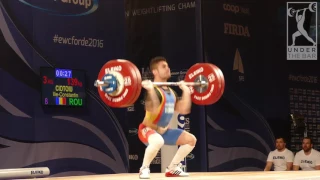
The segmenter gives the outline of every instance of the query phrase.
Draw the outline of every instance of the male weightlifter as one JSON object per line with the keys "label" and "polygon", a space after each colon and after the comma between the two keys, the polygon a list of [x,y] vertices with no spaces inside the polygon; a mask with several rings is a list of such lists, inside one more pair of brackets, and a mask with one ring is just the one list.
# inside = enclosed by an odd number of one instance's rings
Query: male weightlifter
{"label": "male weightlifter", "polygon": [[296,153],[294,160],[293,166],[293,170],[298,171],[300,167],[301,169],[301,170],[305,171],[320,170],[320,152],[314,149],[313,148],[313,144],[312,139],[308,137],[304,137],[303,139],[302,146],[302,150]]}
{"label": "male weightlifter", "polygon": [[[181,114],[190,114],[192,101],[191,100],[191,93],[189,88],[184,84],[184,80],[179,82],[179,87],[182,91],[182,96],[180,100],[178,100],[175,92],[169,86],[154,86],[150,80],[144,80],[142,83],[143,88],[147,90],[145,101],[145,106],[146,114],[144,120],[139,126],[138,137],[146,146],[143,162],[139,175],[140,179],[150,179],[150,170],[149,168],[150,164],[157,154],[160,149],[164,144],[169,145],[181,145],[169,166],[166,169],[165,177],[170,177],[189,176],[181,168],[180,162],[192,151],[196,143],[196,139],[194,135],[180,129],[172,129],[168,128],[169,123],[175,111]],[[166,82],[171,76],[170,69],[165,58],[163,57],[154,57],[150,63],[150,70],[152,71],[154,78],[154,82]]]}
{"label": "male weightlifter", "polygon": [[273,164],[274,166],[274,171],[288,171],[292,170],[293,160],[294,160],[294,156],[293,152],[286,148],[286,143],[284,139],[285,138],[280,137],[276,139],[276,148],[275,150],[270,152],[268,156],[266,166],[264,170],[265,171],[270,171],[272,166]]}

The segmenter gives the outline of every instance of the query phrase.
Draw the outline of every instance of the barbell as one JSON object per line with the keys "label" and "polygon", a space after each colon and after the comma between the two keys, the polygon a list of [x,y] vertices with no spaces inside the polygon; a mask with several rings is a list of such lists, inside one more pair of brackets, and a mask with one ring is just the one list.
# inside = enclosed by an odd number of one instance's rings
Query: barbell
{"label": "barbell", "polygon": [[[311,12],[315,12],[316,10],[316,3],[310,3],[308,7],[309,8],[303,8],[305,9],[309,9]],[[288,14],[290,17],[294,17],[297,11],[298,10],[293,9],[294,8],[289,8],[288,10]],[[299,9],[299,10],[303,10],[303,9]]]}
{"label": "barbell", "polygon": [[[106,104],[111,107],[119,108],[131,106],[139,98],[142,87],[142,79],[140,71],[133,63],[128,60],[120,59],[114,59],[116,60],[111,60],[104,64],[98,75],[98,79],[94,81],[94,86],[97,87],[100,97],[104,102]],[[186,84],[190,89],[192,102],[199,105],[208,105],[213,104],[220,99],[224,92],[225,82],[223,73],[216,65],[209,63],[196,63],[190,67],[186,73],[184,80]],[[160,86],[178,86],[179,82],[152,82],[153,85]]]}

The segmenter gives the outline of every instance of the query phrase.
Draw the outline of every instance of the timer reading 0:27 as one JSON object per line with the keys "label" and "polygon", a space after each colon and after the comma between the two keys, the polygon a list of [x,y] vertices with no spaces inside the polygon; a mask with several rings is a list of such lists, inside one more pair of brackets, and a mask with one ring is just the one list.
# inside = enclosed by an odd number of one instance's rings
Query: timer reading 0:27
{"label": "timer reading 0:27", "polygon": [[55,74],[57,78],[72,78],[72,70],[66,69],[55,69]]}

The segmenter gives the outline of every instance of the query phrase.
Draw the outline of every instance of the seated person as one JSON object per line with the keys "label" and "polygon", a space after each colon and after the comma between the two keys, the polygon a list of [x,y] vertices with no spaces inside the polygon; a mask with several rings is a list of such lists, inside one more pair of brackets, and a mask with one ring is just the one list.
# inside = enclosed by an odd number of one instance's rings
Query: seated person
{"label": "seated person", "polygon": [[305,137],[304,139],[303,137],[302,150],[296,153],[294,160],[293,166],[293,170],[298,171],[300,167],[301,169],[301,170],[305,171],[320,170],[320,152],[314,149],[313,148],[313,143],[311,138],[307,137]]}
{"label": "seated person", "polygon": [[274,166],[274,171],[288,171],[292,170],[293,160],[294,160],[294,156],[293,152],[286,148],[286,143],[284,139],[285,138],[280,137],[276,139],[276,148],[275,150],[270,152],[268,156],[266,165],[264,171],[270,171],[272,166],[273,164]]}

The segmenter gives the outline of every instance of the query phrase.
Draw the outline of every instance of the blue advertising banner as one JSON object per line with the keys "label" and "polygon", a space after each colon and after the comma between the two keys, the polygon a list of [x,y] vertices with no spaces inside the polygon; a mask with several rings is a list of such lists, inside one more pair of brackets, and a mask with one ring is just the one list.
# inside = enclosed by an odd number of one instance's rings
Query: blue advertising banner
{"label": "blue advertising banner", "polygon": [[[198,58],[197,49],[197,36],[195,14],[196,2],[188,0],[161,1],[132,1],[128,0],[126,3],[127,42],[126,46],[127,56],[126,58],[134,62],[141,72],[143,79],[152,79],[152,75],[149,69],[149,63],[151,59],[156,56],[163,56],[167,58],[172,74],[172,78],[168,81],[176,81],[178,78],[183,79],[185,74],[185,70],[190,68],[194,64],[203,61]],[[187,159],[187,171],[200,171],[205,170],[207,166],[206,161],[206,145],[206,139],[203,137],[205,132],[201,126],[201,121],[204,121],[204,107],[193,105],[191,114],[185,116],[190,123],[190,132],[194,134],[197,138],[197,145]],[[130,160],[130,172],[138,172],[142,163],[145,147],[139,140],[136,134],[138,126],[142,121],[145,115],[143,98],[144,90],[138,101],[128,110],[127,117],[127,122],[129,129],[129,133],[134,136],[129,136],[129,146],[131,157],[139,157]],[[151,172],[161,172],[161,159],[160,152],[151,165]],[[182,94],[179,88],[175,88],[178,94]]]}
{"label": "blue advertising banner", "polygon": [[[104,104],[93,86],[102,65],[109,60],[124,57],[125,41],[124,31],[125,27],[124,2],[117,0],[81,0],[77,1],[61,0],[54,1],[50,0],[0,0],[0,47],[1,51],[0,60],[0,117],[1,121],[0,130],[0,141],[1,147],[6,147],[0,149],[2,162],[0,168],[15,168],[44,166],[49,167],[52,176],[60,176],[107,173],[121,173],[128,172],[128,143],[122,128],[125,109],[112,109]],[[41,86],[40,67],[46,67],[84,70],[86,77],[82,85],[86,87],[86,107],[53,107],[43,106],[41,101]]]}
{"label": "blue advertising banner", "polygon": [[203,33],[205,58],[207,62],[210,62],[218,66],[224,74],[225,80],[225,91],[223,97],[216,104],[206,107],[207,119],[208,162],[208,171],[228,171],[261,170],[264,168],[267,155],[274,145],[274,134],[267,120],[267,116],[264,116],[265,102],[264,96],[267,94],[262,87],[264,87],[263,81],[265,77],[264,70],[264,59],[261,58],[258,41],[260,28],[258,27],[259,17],[258,8],[259,4],[246,2],[216,1],[203,0],[202,5]]}

